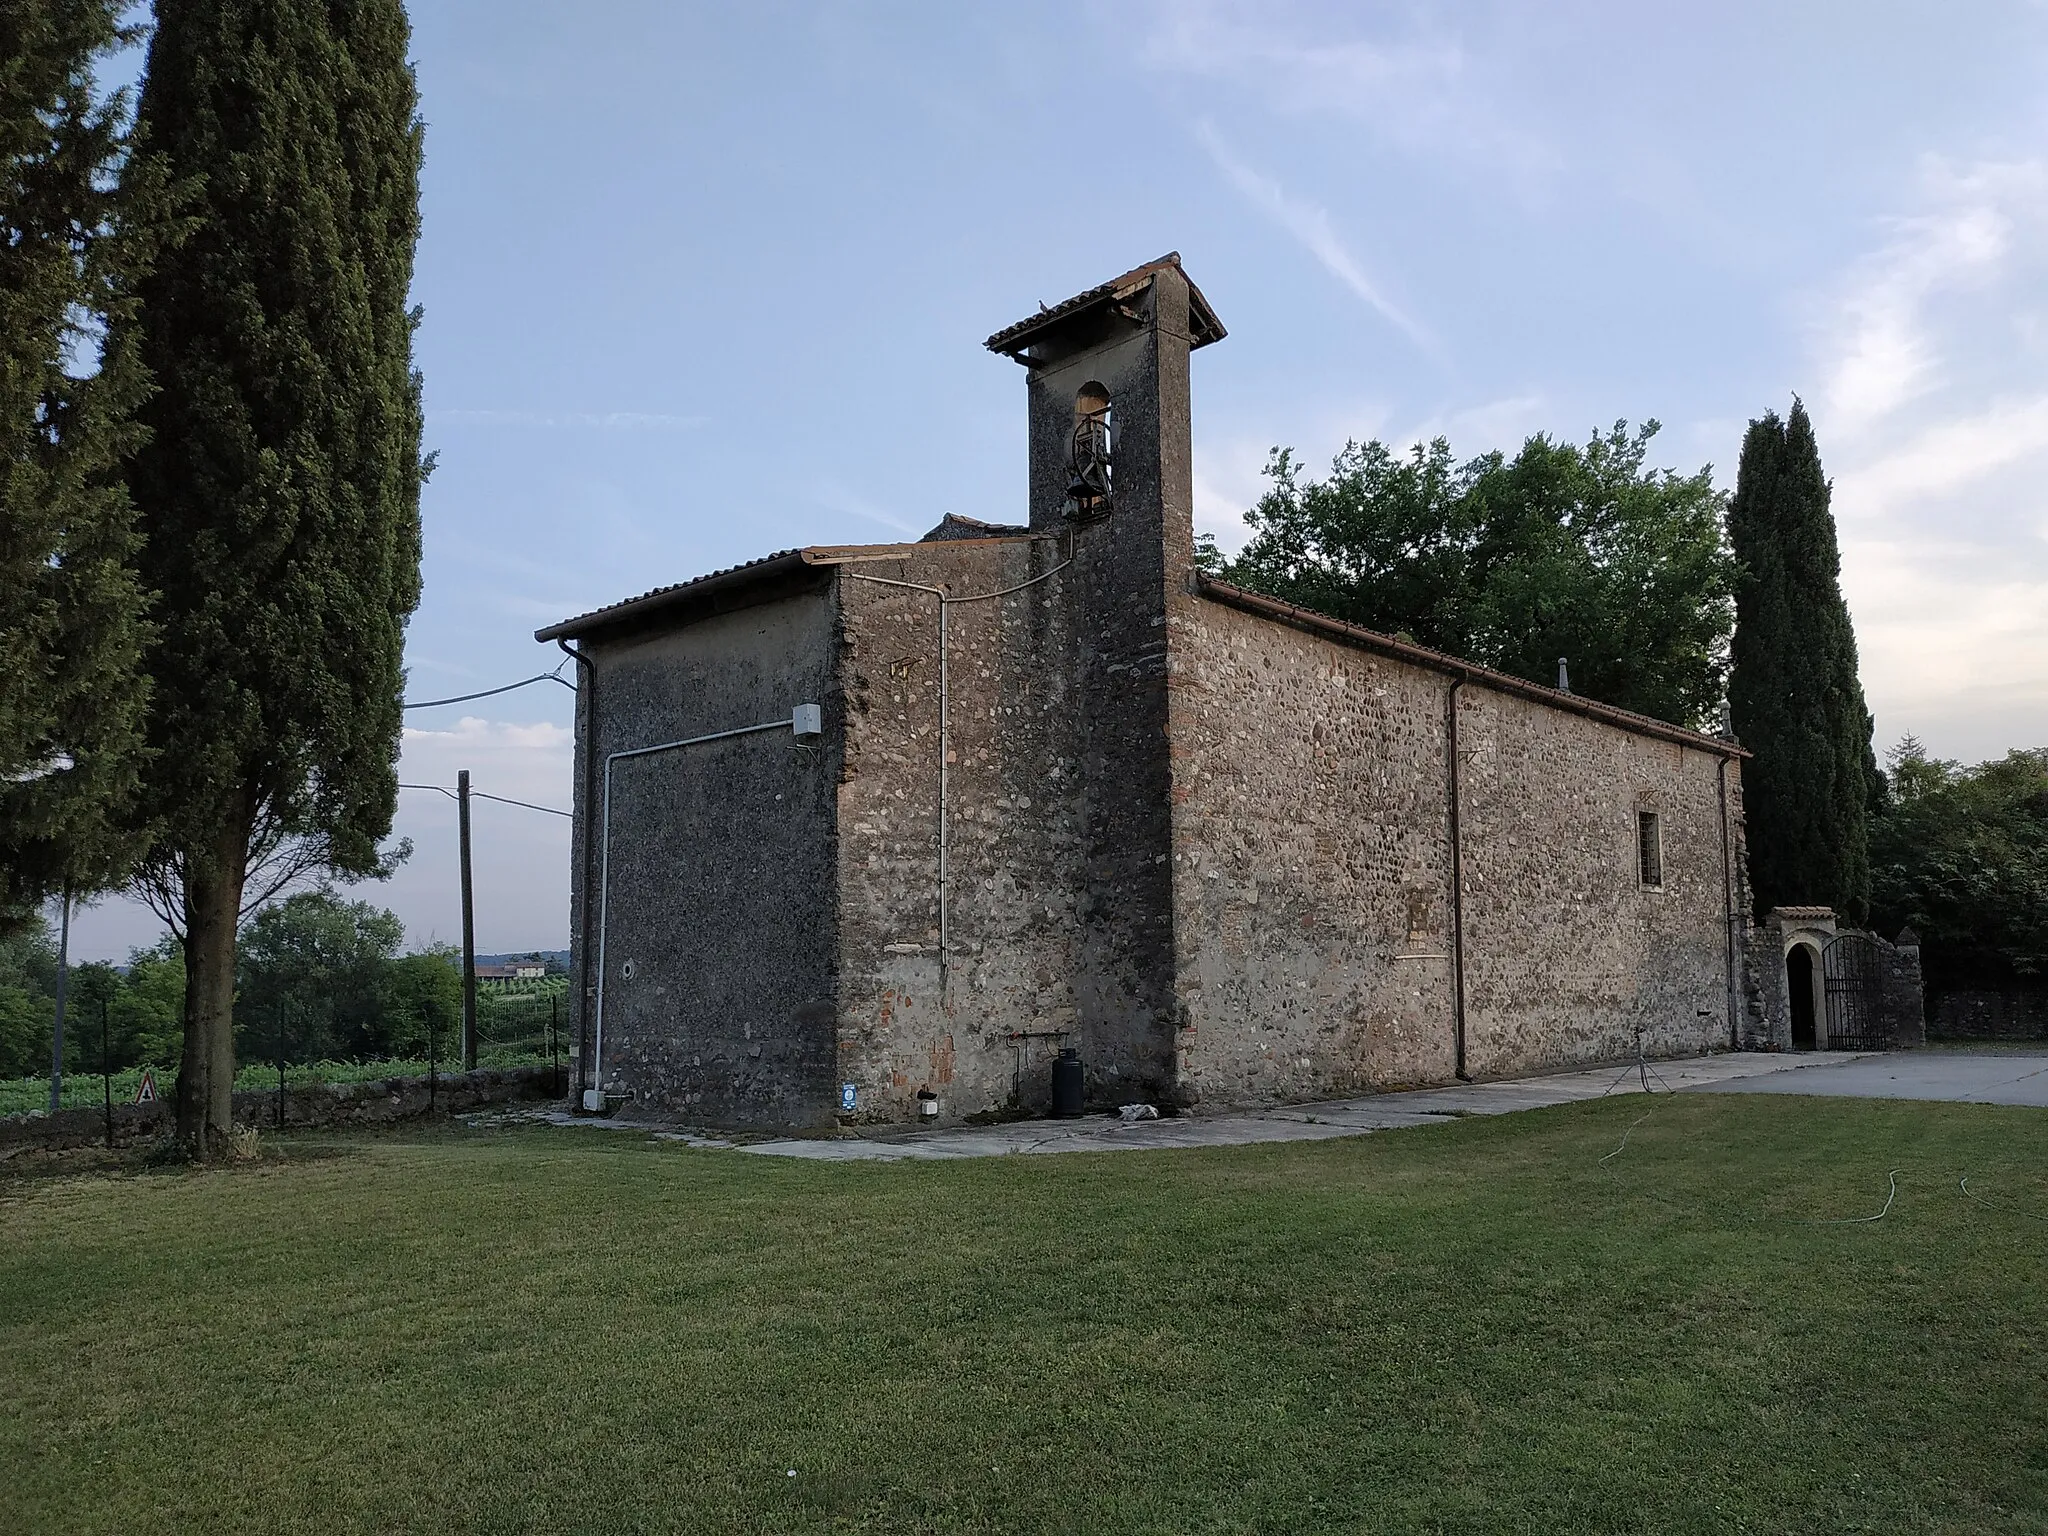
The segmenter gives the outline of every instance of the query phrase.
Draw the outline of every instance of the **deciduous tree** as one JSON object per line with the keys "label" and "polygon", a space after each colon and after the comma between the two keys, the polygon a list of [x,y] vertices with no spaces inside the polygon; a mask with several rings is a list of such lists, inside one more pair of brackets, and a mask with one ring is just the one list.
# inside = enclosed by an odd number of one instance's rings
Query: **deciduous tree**
{"label": "deciduous tree", "polygon": [[1690,476],[1646,468],[1648,445],[1659,427],[1652,421],[1633,433],[1622,423],[1580,445],[1532,436],[1512,459],[1497,452],[1458,464],[1444,438],[1397,455],[1380,441],[1346,444],[1325,480],[1303,479],[1290,451],[1276,449],[1266,469],[1273,485],[1246,517],[1254,535],[1234,560],[1209,556],[1209,566],[1240,585],[1546,684],[1556,681],[1558,658],[1568,657],[1574,690],[1641,713],[1687,725],[1715,724],[1723,697],[1733,574],[1721,527],[1723,503],[1706,468]]}

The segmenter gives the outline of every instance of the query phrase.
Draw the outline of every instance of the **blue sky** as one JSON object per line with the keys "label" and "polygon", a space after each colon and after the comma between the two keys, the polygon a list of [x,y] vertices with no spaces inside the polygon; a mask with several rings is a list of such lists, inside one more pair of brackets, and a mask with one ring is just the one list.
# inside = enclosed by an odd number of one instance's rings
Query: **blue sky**
{"label": "blue sky", "polygon": [[[1912,730],[1940,754],[1976,759],[2048,739],[2048,10],[2038,4],[1407,5],[707,4],[434,0],[412,11],[428,144],[417,293],[434,476],[425,493],[426,593],[409,640],[412,698],[468,692],[552,667],[535,627],[626,595],[794,544],[914,538],[947,511],[1000,520],[1023,515],[1022,371],[978,345],[1002,324],[1175,248],[1232,333],[1195,359],[1198,519],[1230,546],[1275,443],[1322,465],[1347,437],[1448,435],[1460,456],[1645,416],[1663,421],[1658,460],[1730,478],[1746,420],[1804,397],[1835,485],[1845,573],[1881,748]],[[551,685],[411,718],[402,776],[568,805],[571,695]],[[566,822],[488,803],[476,810],[479,948],[498,951],[567,941]],[[400,912],[416,940],[457,935],[452,807],[408,791],[398,822],[417,852],[399,876],[361,893]],[[79,953],[114,957],[156,936],[153,918],[115,901],[79,919]]]}

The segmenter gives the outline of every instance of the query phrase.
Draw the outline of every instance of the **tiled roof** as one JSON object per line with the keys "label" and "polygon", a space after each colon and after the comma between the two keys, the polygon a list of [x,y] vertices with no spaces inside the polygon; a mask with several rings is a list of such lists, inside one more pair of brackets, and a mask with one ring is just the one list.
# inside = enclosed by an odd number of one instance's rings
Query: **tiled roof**
{"label": "tiled roof", "polygon": [[540,641],[569,637],[625,615],[626,611],[655,603],[686,591],[724,582],[742,573],[765,573],[762,569],[779,563],[794,564],[801,560],[803,551],[792,549],[778,552],[685,581],[656,588],[637,596],[614,603],[536,631],[535,638]]}
{"label": "tiled roof", "polygon": [[[1172,253],[1040,311],[989,336],[984,345],[991,350],[1015,357],[1042,328],[1101,304],[1128,297],[1149,284],[1155,273],[1168,268],[1182,270],[1178,252]],[[1192,345],[1198,347],[1222,338],[1226,333],[1218,317],[1194,283],[1188,279]]]}

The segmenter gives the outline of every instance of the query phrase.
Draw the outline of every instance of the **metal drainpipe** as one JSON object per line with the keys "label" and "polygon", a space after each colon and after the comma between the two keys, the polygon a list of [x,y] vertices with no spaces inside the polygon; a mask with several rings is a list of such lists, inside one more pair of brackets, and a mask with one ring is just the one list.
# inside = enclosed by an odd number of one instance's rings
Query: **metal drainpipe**
{"label": "metal drainpipe", "polygon": [[1034,578],[991,592],[956,598],[938,586],[874,576],[851,570],[844,572],[850,579],[923,592],[939,598],[939,735],[938,868],[937,893],[939,933],[939,975],[942,1004],[947,994],[949,971],[949,702],[949,609],[956,604],[981,602],[1003,597],[1045,581],[1071,565],[1074,559],[1071,542],[1067,559]]}
{"label": "metal drainpipe", "polygon": [[1466,679],[1463,675],[1455,676],[1447,693],[1447,816],[1450,851],[1451,929],[1454,1016],[1455,1076],[1460,1080],[1470,1080],[1467,1066],[1464,943],[1460,806],[1461,773],[1458,727],[1458,698]]}
{"label": "metal drainpipe", "polygon": [[581,940],[578,957],[578,1103],[589,1086],[591,1016],[594,991],[592,983],[588,826],[587,806],[596,782],[596,698],[594,661],[561,637],[555,643],[576,662],[579,680],[578,703],[583,725],[583,824],[586,830],[583,865],[578,882],[578,933]]}
{"label": "metal drainpipe", "polygon": [[[603,795],[600,816],[599,905],[597,931],[597,978],[595,994],[595,1036],[592,1071],[597,1080],[595,1090],[585,1088],[585,1093],[602,1093],[602,1056],[604,1037],[605,966],[608,907],[609,820],[613,766],[621,759],[644,756],[713,741],[780,729],[796,730],[796,712],[792,716],[777,721],[703,734],[698,736],[610,753],[604,758]],[[815,706],[798,706],[801,711]]]}
{"label": "metal drainpipe", "polygon": [[1732,854],[1727,789],[1727,768],[1730,760],[1724,756],[1719,759],[1718,790],[1724,872],[1724,919],[1727,974],[1727,998],[1731,1050],[1740,1049],[1740,1024],[1739,1020],[1735,928],[1738,917],[1734,904],[1734,890],[1732,874]]}

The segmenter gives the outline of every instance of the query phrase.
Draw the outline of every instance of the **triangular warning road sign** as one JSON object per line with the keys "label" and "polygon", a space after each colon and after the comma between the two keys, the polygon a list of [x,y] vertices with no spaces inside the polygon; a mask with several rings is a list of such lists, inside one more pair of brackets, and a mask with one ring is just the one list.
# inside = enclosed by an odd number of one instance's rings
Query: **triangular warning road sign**
{"label": "triangular warning road sign", "polygon": [[157,1102],[158,1093],[153,1073],[153,1068],[145,1067],[134,1102],[138,1104]]}

